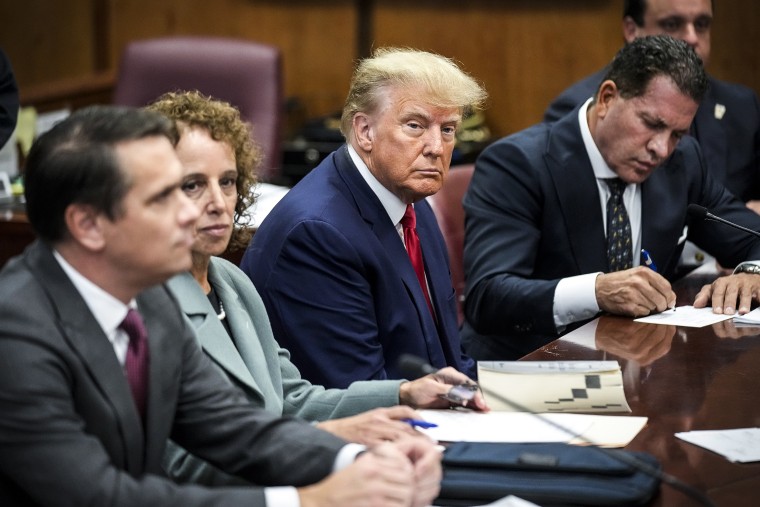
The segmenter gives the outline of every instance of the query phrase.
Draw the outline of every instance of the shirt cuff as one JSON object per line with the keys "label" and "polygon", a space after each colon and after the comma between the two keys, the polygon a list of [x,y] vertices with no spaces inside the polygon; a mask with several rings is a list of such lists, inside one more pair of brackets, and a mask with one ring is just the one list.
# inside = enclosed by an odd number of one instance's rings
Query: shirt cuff
{"label": "shirt cuff", "polygon": [[367,450],[366,446],[354,443],[348,443],[339,451],[335,459],[333,467],[333,472],[339,471],[353,463],[359,454]]}
{"label": "shirt cuff", "polygon": [[593,318],[600,310],[596,299],[595,286],[596,277],[602,273],[598,272],[560,279],[555,291],[553,310],[555,325],[560,332],[569,324],[579,321]]}
{"label": "shirt cuff", "polygon": [[268,487],[264,489],[265,499],[267,507],[300,507],[300,500],[296,487],[285,486],[283,487]]}

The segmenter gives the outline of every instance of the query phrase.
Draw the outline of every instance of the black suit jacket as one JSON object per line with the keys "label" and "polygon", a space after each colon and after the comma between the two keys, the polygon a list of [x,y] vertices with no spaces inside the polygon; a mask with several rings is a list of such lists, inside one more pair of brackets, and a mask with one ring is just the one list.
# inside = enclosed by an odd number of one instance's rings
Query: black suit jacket
{"label": "black suit jacket", "polygon": [[[709,77],[709,88],[699,107],[692,124],[691,134],[699,141],[708,167],[715,177],[743,201],[760,199],[760,103],[756,94],[750,88]],[[544,115],[544,121],[555,122],[594,95],[606,72],[606,68],[574,84],[560,94],[549,106]]]}
{"label": "black suit jacket", "polygon": [[21,256],[10,261],[0,274],[0,466],[0,505],[180,505],[265,505],[261,488],[213,490],[192,486],[177,486],[162,476],[161,459],[169,436],[203,458],[258,485],[309,484],[326,476],[344,442],[305,423],[278,418],[251,406],[242,393],[225,381],[202,352],[172,297],[162,285],[145,291],[136,300],[148,330],[150,363],[147,417],[144,432],[122,369],[111,345],[89,309],[44,243],[36,242]]}
{"label": "black suit jacket", "polygon": [[10,62],[5,53],[0,48],[0,148],[3,147],[11,135],[16,126],[19,109],[19,100],[18,89]]}
{"label": "black suit jacket", "polygon": [[[566,277],[608,270],[604,226],[595,177],[583,143],[576,109],[556,123],[543,123],[498,141],[487,148],[478,159],[472,180],[464,199],[466,220],[464,259],[467,288],[465,307],[467,322],[463,330],[463,341],[468,352],[476,359],[515,359],[549,342],[557,336],[553,315],[553,296],[559,280]],[[760,231],[760,215],[751,212],[707,172],[698,144],[689,136],[683,138],[670,158],[641,185],[642,207],[642,247],[649,251],[665,277],[672,280],[683,246],[685,228],[688,224],[688,239],[716,257],[724,265],[734,265],[748,259],[760,259],[760,239],[728,227],[710,222],[688,220],[687,205],[693,202],[709,209],[715,214]]]}

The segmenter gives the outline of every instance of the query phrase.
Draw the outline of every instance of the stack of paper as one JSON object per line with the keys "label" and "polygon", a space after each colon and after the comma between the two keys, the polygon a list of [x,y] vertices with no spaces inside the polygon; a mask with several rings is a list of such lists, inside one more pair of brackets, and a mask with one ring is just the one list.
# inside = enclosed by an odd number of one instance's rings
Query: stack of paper
{"label": "stack of paper", "polygon": [[478,362],[478,379],[485,398],[492,410],[528,412],[631,412],[624,393],[621,369],[617,361],[495,361],[491,362]]}

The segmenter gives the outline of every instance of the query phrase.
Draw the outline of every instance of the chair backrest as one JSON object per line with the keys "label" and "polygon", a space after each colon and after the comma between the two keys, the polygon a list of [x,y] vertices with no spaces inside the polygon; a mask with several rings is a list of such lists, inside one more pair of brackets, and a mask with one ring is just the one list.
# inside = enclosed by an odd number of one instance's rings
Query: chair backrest
{"label": "chair backrest", "polygon": [[209,37],[167,37],[132,42],[127,45],[122,54],[113,100],[114,104],[141,107],[153,101],[166,91],[197,90],[206,95],[229,102],[240,110],[242,118],[252,124],[254,140],[263,148],[264,160],[258,174],[260,180],[275,181],[281,166],[282,81],[281,54],[277,47],[244,40]]}
{"label": "chair backrest", "polygon": [[464,320],[463,306],[465,290],[465,283],[463,263],[464,225],[464,210],[462,204],[463,197],[469,185],[474,169],[474,164],[463,164],[451,167],[441,190],[427,198],[435,214],[447,247],[450,263],[450,268],[452,283],[456,293],[458,317],[460,326]]}

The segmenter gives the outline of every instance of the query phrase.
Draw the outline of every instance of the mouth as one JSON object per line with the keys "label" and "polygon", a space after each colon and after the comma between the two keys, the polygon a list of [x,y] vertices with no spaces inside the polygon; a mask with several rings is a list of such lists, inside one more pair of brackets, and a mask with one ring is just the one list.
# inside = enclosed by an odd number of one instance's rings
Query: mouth
{"label": "mouth", "polygon": [[215,237],[224,237],[230,229],[230,226],[226,224],[217,224],[203,227],[198,229],[198,234],[203,234]]}

